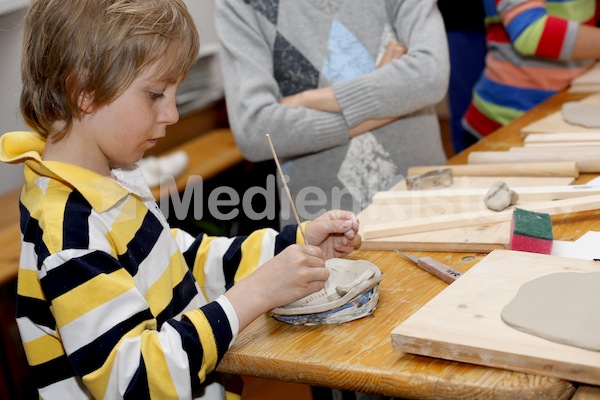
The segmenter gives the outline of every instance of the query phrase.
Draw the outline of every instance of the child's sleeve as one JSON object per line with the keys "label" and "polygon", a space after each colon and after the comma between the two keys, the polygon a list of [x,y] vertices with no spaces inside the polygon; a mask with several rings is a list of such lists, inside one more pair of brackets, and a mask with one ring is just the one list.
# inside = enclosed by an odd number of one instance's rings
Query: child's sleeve
{"label": "child's sleeve", "polygon": [[[593,10],[588,10],[578,2],[550,3],[540,0],[523,0],[519,1],[499,0],[495,6],[508,35],[507,39],[517,51],[523,54],[563,60],[570,58],[573,51],[575,40],[581,23],[594,24],[595,18]],[[558,6],[572,9],[568,14],[572,16],[571,20],[552,15],[548,12],[548,8]],[[496,37],[497,42],[502,37]],[[562,12],[567,15],[566,11]]]}
{"label": "child's sleeve", "polygon": [[237,282],[250,274],[260,266],[287,247],[292,244],[301,243],[302,239],[297,225],[288,225],[279,232],[269,228],[258,230],[247,236],[228,237],[213,237],[205,235],[200,235],[195,238],[180,230],[173,230],[175,238],[207,301],[214,300]]}

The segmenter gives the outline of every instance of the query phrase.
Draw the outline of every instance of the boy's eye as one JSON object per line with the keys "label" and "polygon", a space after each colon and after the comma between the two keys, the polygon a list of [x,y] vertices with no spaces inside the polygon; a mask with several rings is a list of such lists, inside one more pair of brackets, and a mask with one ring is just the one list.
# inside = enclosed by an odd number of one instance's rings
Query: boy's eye
{"label": "boy's eye", "polygon": [[150,92],[150,97],[153,99],[158,99],[164,96],[164,92]]}

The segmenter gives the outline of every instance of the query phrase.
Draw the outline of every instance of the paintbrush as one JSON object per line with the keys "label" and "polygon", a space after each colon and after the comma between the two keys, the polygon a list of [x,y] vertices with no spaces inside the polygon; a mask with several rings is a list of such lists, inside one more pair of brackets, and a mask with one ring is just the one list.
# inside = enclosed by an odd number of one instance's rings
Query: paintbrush
{"label": "paintbrush", "polygon": [[267,139],[272,153],[279,173],[289,200],[291,207],[293,213],[299,228],[305,244],[308,244],[304,230],[299,218],[296,208],[289,189],[277,155],[271,139],[269,134],[266,134]]}

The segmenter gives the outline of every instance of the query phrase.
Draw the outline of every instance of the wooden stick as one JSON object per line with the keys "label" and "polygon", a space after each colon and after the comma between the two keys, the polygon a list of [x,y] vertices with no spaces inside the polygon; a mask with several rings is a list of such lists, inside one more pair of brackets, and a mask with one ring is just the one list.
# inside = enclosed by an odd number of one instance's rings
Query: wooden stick
{"label": "wooden stick", "polygon": [[[575,161],[568,161],[566,162],[549,162],[525,163],[517,165],[510,163],[502,163],[470,165],[469,164],[455,165],[443,165],[452,169],[453,176],[521,176],[544,177],[579,177],[579,171]],[[441,168],[439,166],[421,166],[408,168],[407,176],[421,175],[429,171]]]}
{"label": "wooden stick", "polygon": [[[512,219],[513,208],[497,212],[489,210],[462,213],[430,217],[423,219],[376,224],[363,227],[363,235],[366,240],[371,239],[442,229],[479,225],[509,221]],[[544,212],[552,215],[593,210],[600,208],[600,195],[593,195],[576,198],[529,204],[526,209],[530,211],[539,212]]]}
{"label": "wooden stick", "polygon": [[[416,205],[420,204],[427,205],[431,203],[435,204],[440,201],[455,204],[483,201],[488,189],[486,188],[467,188],[463,189],[447,189],[400,191],[384,191],[376,193],[373,197],[372,204],[395,204]],[[569,185],[565,186],[516,187],[512,189],[519,195],[519,202],[528,201],[540,201],[564,199],[592,195],[600,195],[600,186],[582,185]]]}
{"label": "wooden stick", "polygon": [[293,212],[296,221],[299,229],[301,233],[305,244],[308,244],[305,233],[303,228],[292,197],[288,186],[283,172],[278,158],[274,147],[269,134],[266,134],[267,139],[273,156],[279,173],[282,181]]}
{"label": "wooden stick", "polygon": [[567,153],[572,154],[576,154],[590,152],[595,152],[597,155],[600,151],[600,145],[586,145],[579,143],[570,146],[563,142],[560,146],[516,146],[510,148],[509,151],[524,152],[542,152],[552,154],[558,153],[562,154]]}
{"label": "wooden stick", "polygon": [[576,142],[568,142],[539,142],[525,143],[524,147],[529,148],[534,148],[542,147],[546,148],[565,147],[573,148],[582,146],[589,147],[600,147],[600,141],[594,141],[582,142],[584,141]]}
{"label": "wooden stick", "polygon": [[475,152],[471,152],[468,157],[468,164],[518,163],[545,162],[560,161],[565,161],[576,162],[580,172],[589,173],[595,173],[600,172],[600,158],[596,152],[573,152],[569,151],[557,152],[528,152],[506,151],[479,151]]}
{"label": "wooden stick", "polygon": [[600,132],[575,132],[571,133],[531,133],[524,139],[524,143],[527,145],[534,143],[565,142],[586,142],[591,141],[596,142],[600,142]]}

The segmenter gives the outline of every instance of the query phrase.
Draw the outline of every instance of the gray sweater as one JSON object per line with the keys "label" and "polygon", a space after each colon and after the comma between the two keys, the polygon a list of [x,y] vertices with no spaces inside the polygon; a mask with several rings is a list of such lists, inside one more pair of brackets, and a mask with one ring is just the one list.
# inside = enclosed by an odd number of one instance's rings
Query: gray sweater
{"label": "gray sweater", "polygon": [[[443,22],[434,0],[217,0],[216,27],[222,46],[221,61],[229,120],[238,146],[249,161],[260,161],[273,158],[264,134],[269,133],[289,179],[289,186],[302,219],[311,219],[328,209],[340,208],[358,211],[367,206],[374,194],[400,179],[410,166],[439,164],[445,161],[437,118],[433,107],[446,94],[449,71],[448,51]],[[331,86],[342,109],[341,113],[326,112],[307,108],[291,108],[277,103],[278,98],[324,86]],[[380,68],[376,68],[378,58],[394,36],[409,49],[407,54]],[[348,133],[350,128],[365,120],[398,117],[397,121],[350,139]],[[287,200],[283,194],[281,221],[292,221]]]}

